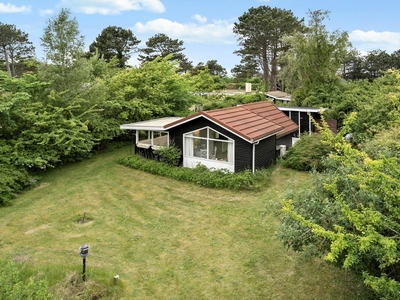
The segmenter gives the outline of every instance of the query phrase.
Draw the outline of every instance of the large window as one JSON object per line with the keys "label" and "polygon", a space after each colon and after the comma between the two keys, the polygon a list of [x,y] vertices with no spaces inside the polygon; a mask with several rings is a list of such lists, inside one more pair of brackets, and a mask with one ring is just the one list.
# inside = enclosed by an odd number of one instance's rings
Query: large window
{"label": "large window", "polygon": [[233,140],[232,140],[210,128],[204,128],[199,130],[188,133],[184,135],[185,139],[185,156],[201,158],[211,160],[217,160],[223,162],[233,162]]}

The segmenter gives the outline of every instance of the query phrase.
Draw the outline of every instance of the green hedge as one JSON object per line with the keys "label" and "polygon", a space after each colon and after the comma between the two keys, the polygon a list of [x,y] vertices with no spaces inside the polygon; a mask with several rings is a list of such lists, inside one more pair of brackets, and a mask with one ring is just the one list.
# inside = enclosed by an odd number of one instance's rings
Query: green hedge
{"label": "green hedge", "polygon": [[164,163],[146,159],[137,155],[127,156],[118,158],[118,163],[131,168],[144,171],[153,174],[172,178],[176,180],[190,182],[206,187],[213,188],[223,188],[235,190],[247,190],[252,191],[259,190],[259,186],[257,180],[249,170],[237,173],[232,173],[222,170],[214,170],[212,171],[203,165],[199,164],[196,168],[172,167]]}

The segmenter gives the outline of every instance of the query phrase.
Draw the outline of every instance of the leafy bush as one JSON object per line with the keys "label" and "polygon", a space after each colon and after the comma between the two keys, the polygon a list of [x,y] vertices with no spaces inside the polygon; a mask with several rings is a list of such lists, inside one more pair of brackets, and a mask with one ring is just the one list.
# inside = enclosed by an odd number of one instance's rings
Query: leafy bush
{"label": "leafy bush", "polygon": [[375,159],[379,159],[381,155],[388,157],[395,157],[400,160],[400,123],[390,128],[385,129],[378,133],[371,139],[366,141],[361,147],[370,157]]}
{"label": "leafy bush", "polygon": [[173,144],[175,143],[171,143],[170,146],[166,147],[162,147],[159,149],[154,151],[155,155],[158,157],[160,161],[165,163],[169,165],[170,166],[178,166],[180,161],[181,155],[182,154],[180,149]]}
{"label": "leafy bush", "polygon": [[324,143],[332,145],[335,150],[329,157],[323,160],[325,168],[321,173],[313,172],[312,181],[288,195],[284,195],[281,223],[281,228],[278,234],[287,246],[299,251],[312,249],[313,255],[324,256],[325,260],[362,277],[366,286],[372,289],[375,294],[373,299],[400,299],[400,271],[399,267],[400,247],[399,209],[400,169],[399,159],[395,157],[386,157],[380,153],[379,158],[375,159],[343,139],[343,132],[348,132],[355,118],[353,113],[346,122],[345,126],[338,135],[334,136],[327,128],[323,128]]}
{"label": "leafy bush", "polygon": [[126,156],[118,158],[118,163],[134,169],[145,171],[149,173],[169,177],[181,181],[191,182],[203,186],[211,188],[223,188],[237,190],[258,190],[259,186],[256,179],[250,171],[248,170],[238,173],[231,173],[225,170],[210,170],[205,166],[200,164],[194,169],[179,167],[172,167],[164,163],[146,159],[136,155],[131,156]]}
{"label": "leafy bush", "polygon": [[17,168],[11,165],[5,164],[0,164],[0,205],[8,205],[18,192],[28,185],[28,175],[26,171]]}
{"label": "leafy bush", "polygon": [[0,274],[0,299],[18,300],[21,299],[40,300],[53,299],[53,295],[48,291],[48,287],[46,282],[42,280],[35,280],[30,277],[26,283],[21,277],[19,267],[14,262],[10,261],[0,261],[0,266],[2,271]]}
{"label": "leafy bush", "polygon": [[318,134],[314,134],[310,135],[302,135],[300,140],[292,147],[288,151],[282,160],[282,164],[284,167],[291,168],[297,170],[304,171],[308,171],[314,169],[318,170],[322,170],[323,168],[321,161],[332,149],[330,146],[322,143],[322,136]]}

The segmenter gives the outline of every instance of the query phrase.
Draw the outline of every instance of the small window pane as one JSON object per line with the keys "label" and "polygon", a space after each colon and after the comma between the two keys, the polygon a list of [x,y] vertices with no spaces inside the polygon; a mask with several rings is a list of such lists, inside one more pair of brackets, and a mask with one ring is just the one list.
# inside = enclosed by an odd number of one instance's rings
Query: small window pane
{"label": "small window pane", "polygon": [[210,140],[209,143],[209,150],[210,148],[209,155],[209,159],[221,161],[232,162],[232,153],[232,148],[228,146],[232,143],[230,143],[221,141],[222,142]]}
{"label": "small window pane", "polygon": [[196,131],[193,132],[193,136],[202,137],[207,138],[207,128],[203,129]]}
{"label": "small window pane", "polygon": [[198,138],[192,138],[193,140],[193,150],[194,148],[193,155],[196,157],[207,158],[207,140]]}

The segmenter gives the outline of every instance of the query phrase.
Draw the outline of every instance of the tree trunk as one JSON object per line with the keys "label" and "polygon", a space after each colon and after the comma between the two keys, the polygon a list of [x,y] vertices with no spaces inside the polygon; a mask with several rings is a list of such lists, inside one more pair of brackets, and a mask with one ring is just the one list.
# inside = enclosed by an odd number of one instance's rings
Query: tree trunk
{"label": "tree trunk", "polygon": [[270,85],[270,91],[276,91],[277,89],[277,61],[275,57],[277,55],[273,54],[273,56],[271,60],[271,68]]}
{"label": "tree trunk", "polygon": [[3,48],[4,56],[6,63],[8,73],[11,78],[12,76],[9,60],[8,57],[7,49],[6,51],[6,46],[4,45],[1,47]]}
{"label": "tree trunk", "polygon": [[263,78],[264,84],[266,88],[268,87],[269,83],[270,75],[269,62],[267,54],[267,50],[266,47],[264,47],[262,55],[262,60]]}

